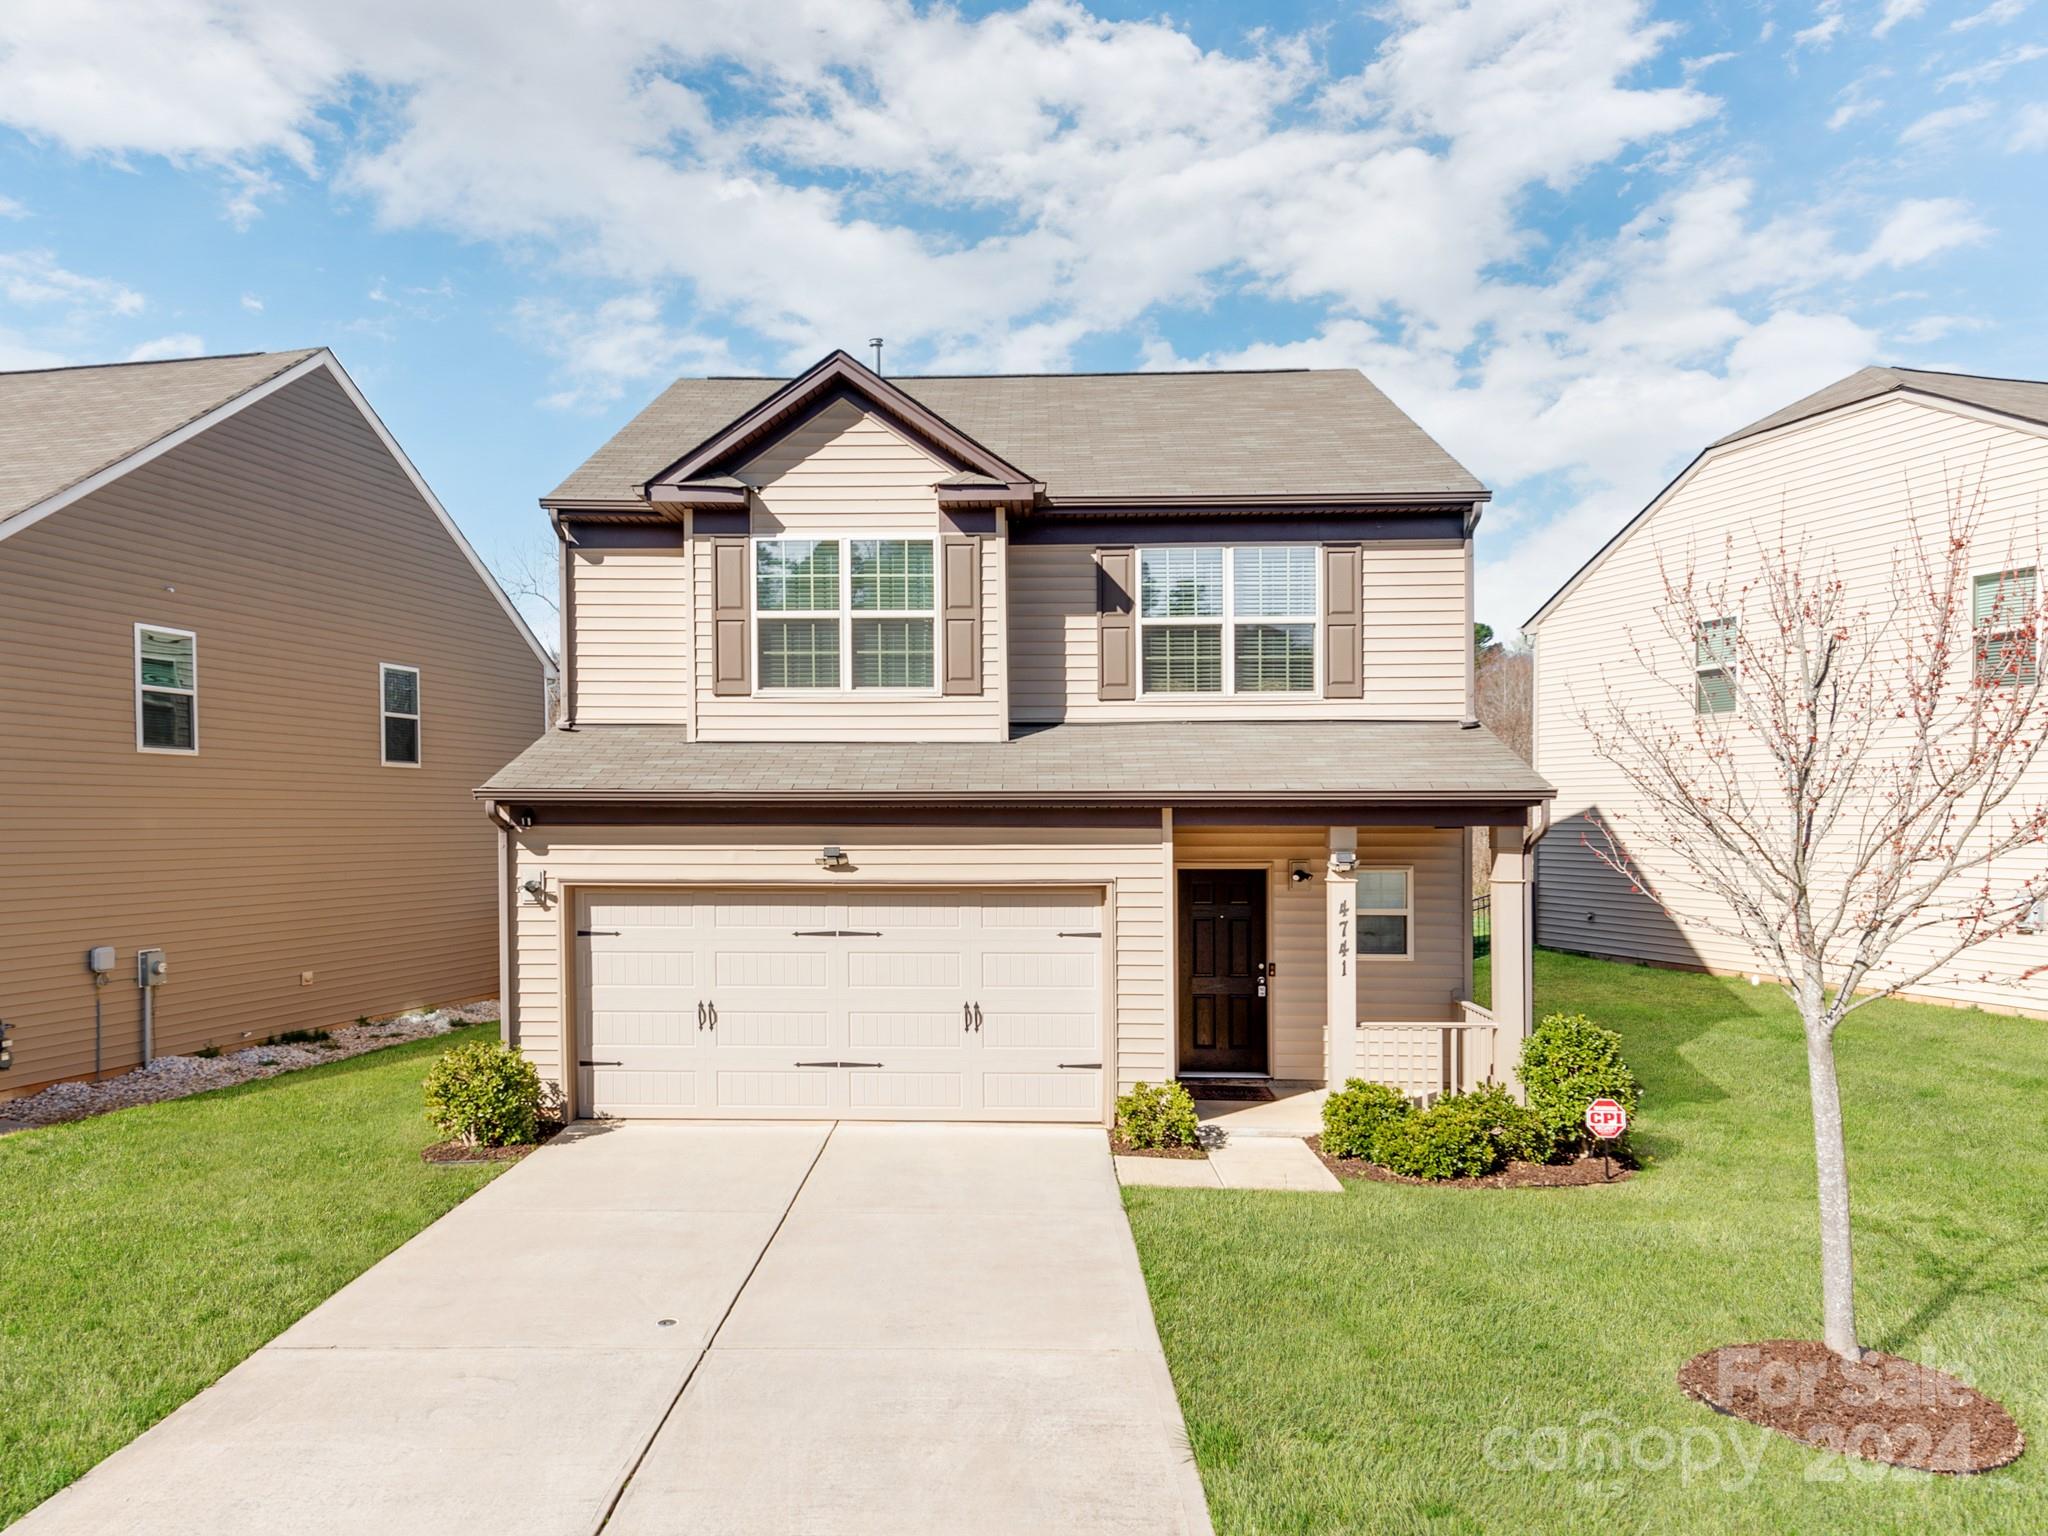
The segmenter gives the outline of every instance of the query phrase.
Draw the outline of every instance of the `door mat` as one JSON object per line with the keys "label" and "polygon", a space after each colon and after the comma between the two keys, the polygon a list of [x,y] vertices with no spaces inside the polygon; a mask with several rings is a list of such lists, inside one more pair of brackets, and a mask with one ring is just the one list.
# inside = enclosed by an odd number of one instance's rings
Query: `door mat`
{"label": "door mat", "polygon": [[1274,1092],[1265,1085],[1220,1083],[1195,1080],[1181,1082],[1192,1098],[1200,1100],[1217,1100],[1266,1102],[1275,1100]]}

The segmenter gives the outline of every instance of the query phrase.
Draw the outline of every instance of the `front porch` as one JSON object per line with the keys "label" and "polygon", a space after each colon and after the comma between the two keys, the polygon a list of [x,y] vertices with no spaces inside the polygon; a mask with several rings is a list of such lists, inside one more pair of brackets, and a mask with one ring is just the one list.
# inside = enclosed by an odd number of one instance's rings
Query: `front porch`
{"label": "front porch", "polygon": [[1327,1091],[1354,1076],[1385,1083],[1421,1100],[1495,1081],[1509,1084],[1521,1041],[1531,1029],[1529,858],[1523,824],[1492,825],[1492,993],[1483,1006],[1473,991],[1470,825],[1407,825],[1307,827],[1173,826],[1169,818],[1173,1075],[1187,1087],[1204,1122],[1234,1134],[1312,1135]]}

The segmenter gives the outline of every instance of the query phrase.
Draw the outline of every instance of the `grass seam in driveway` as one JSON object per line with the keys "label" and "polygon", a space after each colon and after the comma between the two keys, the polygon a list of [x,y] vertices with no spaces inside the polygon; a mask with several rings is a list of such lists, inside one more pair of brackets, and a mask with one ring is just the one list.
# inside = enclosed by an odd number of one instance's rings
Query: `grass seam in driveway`
{"label": "grass seam in driveway", "polygon": [[436,1054],[493,1026],[474,1026],[321,1066],[0,1138],[0,1526],[12,1521],[158,1421],[509,1165],[428,1166],[417,1155],[436,1135],[423,1116],[421,1080]]}

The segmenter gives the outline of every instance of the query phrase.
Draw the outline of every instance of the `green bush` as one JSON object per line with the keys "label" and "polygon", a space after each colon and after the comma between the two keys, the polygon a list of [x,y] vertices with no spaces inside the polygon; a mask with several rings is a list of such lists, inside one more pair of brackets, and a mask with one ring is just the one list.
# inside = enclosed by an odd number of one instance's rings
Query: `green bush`
{"label": "green bush", "polygon": [[1386,1120],[1409,1115],[1414,1109],[1407,1097],[1394,1087],[1351,1077],[1341,1091],[1330,1094],[1323,1105],[1321,1145],[1325,1155],[1341,1158],[1370,1158],[1378,1129]]}
{"label": "green bush", "polygon": [[531,1143],[537,1139],[542,1091],[538,1074],[530,1060],[494,1041],[476,1040],[452,1048],[437,1060],[424,1081],[427,1116],[445,1135],[470,1145],[499,1146]]}
{"label": "green bush", "polygon": [[1425,1110],[1385,1120],[1374,1138],[1373,1160],[1397,1174],[1430,1180],[1481,1176],[1497,1171],[1507,1159],[1492,1134],[1485,1106],[1473,1104],[1467,1096],[1447,1095]]}
{"label": "green bush", "polygon": [[1120,1138],[1133,1148],[1148,1149],[1191,1147],[1197,1144],[1198,1122],[1194,1104],[1186,1089],[1178,1083],[1159,1085],[1139,1083],[1115,1101],[1116,1121]]}
{"label": "green bush", "polygon": [[1549,1160],[1554,1150],[1554,1139],[1542,1117],[1530,1107],[1517,1101],[1503,1085],[1490,1082],[1462,1096],[1463,1104],[1483,1122],[1505,1160],[1542,1163]]}
{"label": "green bush", "polygon": [[1584,1114],[1592,1099],[1603,1097],[1613,1098],[1633,1116],[1641,1097],[1639,1085],[1623,1059],[1620,1036],[1577,1014],[1555,1014],[1545,1017],[1524,1044],[1516,1074],[1527,1093],[1529,1103],[1552,1138],[1554,1155],[1570,1156],[1587,1147],[1594,1140],[1584,1128]]}

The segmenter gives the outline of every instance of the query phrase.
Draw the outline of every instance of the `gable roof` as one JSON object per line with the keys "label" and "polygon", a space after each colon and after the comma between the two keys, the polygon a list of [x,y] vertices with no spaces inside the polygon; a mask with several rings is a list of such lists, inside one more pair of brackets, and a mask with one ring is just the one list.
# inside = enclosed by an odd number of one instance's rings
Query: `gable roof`
{"label": "gable roof", "polygon": [[312,372],[324,370],[335,380],[551,676],[557,671],[553,659],[332,353],[323,347],[288,351],[0,373],[0,542],[51,516]]}
{"label": "gable roof", "polygon": [[2048,425],[2048,382],[1927,371],[1885,366],[1867,367],[1714,442],[1716,447],[1775,429],[1832,410],[1902,390],[1929,395]]}
{"label": "gable roof", "polygon": [[[1357,370],[1328,370],[892,377],[881,381],[1008,465],[1042,483],[1051,505],[1138,503],[1155,500],[1388,502],[1485,500],[1485,487]],[[641,488],[792,384],[773,378],[687,378],[676,381],[541,501],[548,507],[644,505]]]}
{"label": "gable roof", "polygon": [[1844,378],[1709,444],[1562,584],[1521,626],[1531,631],[1696,471],[1709,454],[1728,446],[1833,411],[1895,393],[1918,395],[1963,404],[2037,424],[2048,425],[2048,382],[1874,366]]}
{"label": "gable roof", "polygon": [[0,520],[7,519],[66,490],[313,356],[317,348],[291,351],[0,373]]}

